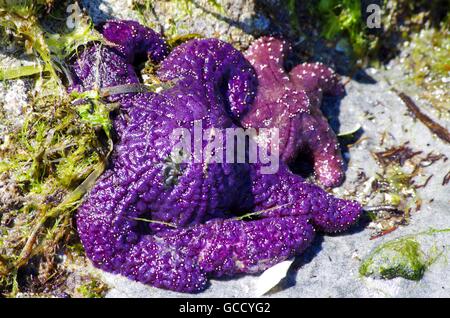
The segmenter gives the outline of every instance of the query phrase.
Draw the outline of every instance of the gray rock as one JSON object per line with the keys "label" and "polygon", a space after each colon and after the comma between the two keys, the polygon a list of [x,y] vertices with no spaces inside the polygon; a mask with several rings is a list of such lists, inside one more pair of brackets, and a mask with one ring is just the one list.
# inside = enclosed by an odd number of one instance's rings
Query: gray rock
{"label": "gray rock", "polygon": [[[256,36],[273,32],[288,34],[294,32],[290,23],[289,12],[286,5],[286,1],[280,0],[249,0],[245,1],[225,0],[216,1],[220,6],[214,6],[210,0],[176,1],[157,0],[152,2],[152,13],[146,15],[148,24],[157,30],[163,32],[168,36],[192,34],[199,34],[205,37],[215,37],[231,43],[240,48],[246,48]],[[139,14],[131,10],[132,6],[129,1],[99,0],[82,0],[83,5],[96,23],[112,18],[131,19],[139,19]]]}

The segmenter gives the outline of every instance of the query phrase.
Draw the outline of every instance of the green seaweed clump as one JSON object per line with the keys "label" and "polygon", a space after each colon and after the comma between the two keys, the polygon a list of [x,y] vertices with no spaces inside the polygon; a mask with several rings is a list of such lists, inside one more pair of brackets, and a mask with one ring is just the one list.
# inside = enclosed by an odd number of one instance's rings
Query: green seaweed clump
{"label": "green seaweed clump", "polygon": [[406,0],[387,0],[373,2],[380,6],[380,28],[369,29],[366,24],[360,0],[321,0],[310,3],[309,8],[310,15],[320,22],[321,33],[327,40],[336,41],[343,50],[357,59],[362,59],[376,64],[390,60],[400,52],[400,44],[410,40],[414,35],[423,29],[433,29],[439,32],[442,28],[441,22],[448,25],[448,1],[444,0],[429,1],[425,0],[412,1]]}
{"label": "green seaweed clump", "polygon": [[432,245],[426,244],[421,244],[418,239],[425,236],[430,237],[437,234],[442,234],[447,235],[450,231],[450,229],[432,229],[426,231],[411,235],[404,236],[384,243],[375,248],[365,259],[360,266],[359,271],[360,274],[367,277],[372,276],[376,278],[390,279],[398,277],[402,277],[406,279],[418,281],[422,278],[427,268],[433,264],[446,250],[446,246],[443,246],[442,249],[438,248],[435,241]]}
{"label": "green seaweed clump", "polygon": [[421,280],[427,266],[427,262],[418,242],[412,238],[404,238],[385,243],[376,248],[362,264],[359,269],[360,274],[364,276],[371,276],[380,277],[386,279],[391,279],[397,277],[401,277],[412,280]]}
{"label": "green seaweed clump", "polygon": [[101,282],[102,281],[96,280],[95,279],[90,281],[83,284],[77,288],[77,292],[84,298],[103,298],[108,289],[107,289],[106,285]]}
{"label": "green seaweed clump", "polygon": [[[385,167],[385,172],[383,176],[378,176],[377,182],[380,184],[386,183],[385,192],[388,205],[389,204],[397,207],[403,202],[408,202],[411,198],[413,201],[406,205],[407,210],[409,211],[413,204],[418,205],[417,199],[418,200],[416,191],[412,186],[412,180],[415,176],[417,172],[415,171],[408,173],[403,170],[400,165],[393,164]],[[407,218],[409,215],[407,212]]]}
{"label": "green seaweed clump", "polygon": [[377,38],[372,36],[366,32],[366,27],[361,12],[361,1],[357,0],[319,0],[310,10],[323,22],[322,31],[322,35],[328,40],[333,40],[339,36],[343,36],[343,39],[347,39],[354,55],[359,58],[364,56],[368,51],[373,49],[377,44]]}
{"label": "green seaweed clump", "polygon": [[[95,30],[89,18],[81,14],[77,18],[77,23],[73,30],[69,29],[62,21],[66,21],[64,1],[60,0],[24,0],[20,1],[8,0],[0,0],[0,27],[3,33],[7,31],[13,35],[15,42],[22,44],[25,50],[30,56],[34,55],[40,58],[34,65],[20,66],[10,65],[3,63],[0,68],[0,80],[4,80],[45,73],[47,82],[51,84],[51,90],[58,90],[61,95],[65,90],[61,78],[65,75],[70,83],[71,78],[64,61],[81,46],[93,41],[103,42],[102,38]],[[41,21],[43,14],[48,16],[57,32],[44,25]]]}
{"label": "green seaweed clump", "polygon": [[417,192],[418,185],[415,184],[415,179],[421,172],[420,162],[426,159],[421,157],[422,151],[417,151],[410,147],[408,142],[387,149],[386,150],[372,153],[372,154],[382,170],[369,180],[370,188],[370,192],[365,200],[376,202],[376,204],[390,206],[391,209],[374,211],[369,216],[373,223],[371,227],[376,229],[371,238],[375,238],[391,232],[400,226],[408,224],[412,212],[420,210],[422,201]]}
{"label": "green seaweed clump", "polygon": [[427,100],[438,110],[440,115],[444,115],[447,119],[450,115],[450,91],[448,88],[450,81],[450,13],[447,17],[447,21],[442,23],[440,30],[432,29],[423,30],[412,37],[410,44],[411,51],[409,55],[405,60],[405,65],[411,73],[410,79],[416,85],[423,88],[422,97]]}
{"label": "green seaweed clump", "polygon": [[[36,63],[27,66],[4,63],[0,66],[0,80],[7,84],[7,80],[31,76],[36,80],[34,88],[29,92],[24,118],[9,118],[2,113],[3,108],[0,103],[0,121],[4,128],[0,141],[0,295],[13,296],[22,291],[32,292],[41,290],[44,285],[54,277],[61,277],[62,255],[71,255],[70,246],[77,239],[72,225],[74,213],[81,202],[84,194],[90,189],[106,167],[113,145],[111,134],[112,124],[109,116],[113,106],[102,102],[99,92],[92,92],[67,94],[64,84],[72,82],[66,62],[82,46],[92,41],[102,41],[88,17],[80,15],[77,28],[71,30],[63,23],[67,2],[62,1],[0,0],[0,33],[12,35],[9,40],[4,37],[3,41],[21,45],[30,56],[35,56]],[[42,16],[51,10],[44,22]]]}
{"label": "green seaweed clump", "polygon": [[[90,189],[106,167],[108,158],[112,148],[110,112],[108,105],[93,99],[80,100],[73,96],[60,97],[48,96],[34,99],[30,104],[30,109],[20,130],[11,132],[8,137],[9,141],[0,154],[0,176],[6,175],[18,190],[20,198],[20,205],[10,207],[6,206],[0,207],[0,214],[5,221],[0,226],[3,233],[0,242],[0,292],[18,292],[17,275],[21,268],[42,262],[53,264],[57,258],[57,252],[65,248],[64,241],[70,240],[73,235],[72,226],[72,215],[81,202],[83,195]],[[51,276],[54,272],[40,266],[37,270],[42,277]]]}

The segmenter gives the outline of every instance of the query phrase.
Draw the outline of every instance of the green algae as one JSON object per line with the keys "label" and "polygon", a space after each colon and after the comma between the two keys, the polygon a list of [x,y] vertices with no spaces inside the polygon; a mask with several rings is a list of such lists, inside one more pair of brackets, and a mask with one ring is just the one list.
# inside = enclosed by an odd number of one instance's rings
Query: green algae
{"label": "green algae", "polygon": [[360,274],[367,277],[372,276],[377,278],[390,279],[397,277],[403,277],[403,278],[416,281],[422,278],[427,268],[431,265],[442,255],[442,251],[439,251],[435,245],[426,252],[422,245],[418,242],[418,237],[427,235],[430,236],[434,234],[450,232],[450,229],[430,229],[430,230],[413,235],[404,236],[394,240],[383,243],[374,249],[365,259],[360,266],[359,271]]}
{"label": "green algae", "polygon": [[328,40],[332,40],[340,37],[348,40],[354,55],[359,58],[364,56],[367,52],[376,46],[377,40],[375,37],[371,37],[366,31],[366,27],[361,14],[361,2],[358,0],[321,0],[311,5],[310,10],[312,14],[322,21],[322,35]]}
{"label": "green algae", "polygon": [[348,45],[350,55],[357,59],[363,60],[367,63],[380,66],[380,62],[385,62],[396,56],[399,52],[399,45],[404,42],[410,40],[416,33],[425,28],[440,31],[442,27],[441,22],[448,25],[447,9],[448,5],[445,0],[429,1],[423,0],[419,1],[397,0],[380,1],[381,13],[381,29],[373,30],[368,28],[362,14],[361,1],[357,0],[321,0],[309,4],[309,12],[320,24],[321,35],[327,40],[339,42],[344,48]]}
{"label": "green algae", "polygon": [[287,0],[287,7],[289,15],[291,27],[296,31],[298,32],[301,30],[299,18],[297,12],[297,5],[298,5],[296,0]]}
{"label": "green algae", "polygon": [[450,117],[450,91],[448,88],[450,80],[450,13],[446,21],[442,23],[439,30],[433,29],[424,30],[412,37],[409,46],[411,50],[408,57],[405,60],[405,65],[410,74],[407,80],[408,84],[415,84],[423,89],[420,96],[426,100],[438,111],[441,116]]}
{"label": "green algae", "polygon": [[420,209],[422,200],[417,192],[418,187],[415,183],[415,179],[420,173],[420,168],[421,162],[427,159],[419,156],[423,151],[416,151],[409,147],[407,142],[401,145],[389,148],[383,151],[372,153],[382,170],[373,177],[370,186],[371,193],[369,197],[374,198],[381,199],[381,205],[387,205],[396,208],[390,211],[381,210],[370,213],[369,217],[373,222],[377,224],[376,231],[372,236],[373,238],[381,236],[394,230],[399,226],[408,224],[410,217],[412,211]]}
{"label": "green algae", "polygon": [[412,186],[412,180],[415,176],[415,172],[408,173],[403,170],[400,165],[394,164],[386,168],[383,181],[387,182],[387,191],[389,200],[389,204],[397,206],[402,202],[406,201],[407,197],[411,198],[416,199],[417,195],[415,190]]}
{"label": "green algae", "polygon": [[26,0],[22,1],[0,0],[0,28],[13,34],[16,42],[22,44],[25,50],[30,56],[37,55],[40,61],[36,61],[35,65],[15,65],[11,66],[6,64],[1,65],[0,80],[5,80],[42,73],[46,73],[50,76],[49,81],[54,82],[52,90],[58,89],[62,95],[65,90],[61,77],[69,74],[64,61],[81,46],[93,41],[103,41],[102,37],[95,30],[91,21],[85,16],[81,16],[74,30],[69,30],[66,26],[61,24],[61,20],[66,21],[57,15],[60,10],[53,10],[50,16],[54,25],[58,25],[58,33],[52,32],[42,25],[40,18],[45,10],[49,11],[58,3],[62,3],[62,1],[39,0],[37,1]]}
{"label": "green algae", "polygon": [[8,173],[19,188],[24,197],[22,205],[15,211],[2,211],[6,213],[16,213],[15,218],[23,221],[15,224],[16,230],[5,236],[0,251],[1,256],[8,259],[7,263],[9,270],[2,289],[9,289],[15,278],[16,270],[28,264],[32,258],[41,257],[53,252],[62,239],[69,235],[72,215],[79,205],[84,194],[90,189],[106,167],[108,157],[112,149],[112,142],[110,138],[111,127],[108,108],[103,104],[96,102],[76,106],[71,103],[69,95],[66,99],[58,100],[46,98],[33,101],[31,111],[26,117],[22,130],[10,134],[11,146],[1,157],[0,174]]}
{"label": "green algae", "polygon": [[383,278],[390,279],[397,277],[401,277],[412,280],[418,280],[422,278],[426,268],[426,262],[419,243],[413,239],[409,238],[386,243],[378,247],[361,266],[359,270],[361,275],[366,276],[378,275]]}
{"label": "green algae", "polygon": [[83,284],[77,288],[77,292],[84,298],[102,298],[104,297],[107,290],[108,290],[107,286],[100,281],[95,279],[90,281]]}
{"label": "green algae", "polygon": [[[11,68],[7,65],[1,65],[0,80],[36,75],[35,88],[30,94],[23,124],[17,128],[15,124],[2,118],[2,122],[8,129],[2,137],[0,156],[0,177],[6,178],[17,190],[18,204],[1,206],[0,241],[0,294],[11,296],[22,290],[23,280],[20,276],[23,268],[32,268],[41,276],[50,279],[57,273],[56,252],[70,251],[70,243],[75,234],[72,225],[72,217],[82,199],[105,169],[112,147],[110,111],[114,108],[103,102],[99,92],[92,92],[67,94],[63,81],[71,82],[65,61],[90,41],[103,41],[87,17],[82,17],[77,27],[72,31],[56,26],[61,32],[51,31],[41,23],[40,14],[57,1],[0,1],[0,27],[12,34],[15,43],[23,46],[24,50],[37,56],[37,62],[40,67],[34,69],[27,66]],[[57,19],[57,12],[52,11],[49,20]]]}
{"label": "green algae", "polygon": [[381,174],[377,174],[374,180],[373,189],[374,193],[382,194],[384,198],[383,204],[389,205],[397,208],[397,209],[403,213],[395,213],[392,215],[384,213],[380,215],[376,214],[371,215],[373,221],[382,225],[382,232],[390,229],[401,224],[408,224],[412,209],[420,209],[421,200],[415,188],[413,180],[417,174],[417,170],[413,170],[412,172],[407,172],[405,168],[396,163],[391,163],[383,167],[383,171]]}

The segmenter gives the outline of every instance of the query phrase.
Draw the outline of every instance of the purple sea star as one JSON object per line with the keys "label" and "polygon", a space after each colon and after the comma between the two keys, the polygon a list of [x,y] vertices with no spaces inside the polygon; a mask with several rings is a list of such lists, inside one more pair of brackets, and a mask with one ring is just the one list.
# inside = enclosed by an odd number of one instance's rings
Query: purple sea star
{"label": "purple sea star", "polygon": [[[177,167],[170,163],[171,153],[175,142],[168,137],[175,128],[183,127],[192,130],[195,121],[201,121],[204,127],[217,127],[221,129],[236,127],[239,120],[251,108],[257,88],[253,69],[244,56],[230,45],[215,39],[190,41],[177,47],[163,60],[158,73],[160,79],[174,81],[174,86],[159,93],[137,93],[117,94],[113,99],[120,102],[121,108],[128,119],[119,118],[120,138],[109,169],[101,176],[77,212],[77,228],[87,255],[98,268],[158,287],[184,292],[199,292],[207,286],[208,278],[230,276],[240,273],[258,273],[305,250],[313,241],[315,229],[326,232],[335,232],[347,229],[360,216],[361,208],[358,203],[336,198],[292,173],[283,163],[276,174],[264,174],[260,172],[261,163],[207,163],[184,163]],[[141,29],[139,33],[148,35],[141,38],[132,31],[142,27],[130,21],[110,21],[101,28],[107,41],[118,43],[119,47],[93,45],[84,51],[72,65],[77,79],[76,89],[85,90],[100,82],[100,87],[136,83],[137,77],[132,64],[134,51],[121,48],[140,47],[157,62],[167,53],[167,47],[157,34],[147,29]],[[249,220],[236,218],[240,213],[260,211]],[[176,170],[176,182],[167,183],[167,173]]]}
{"label": "purple sea star", "polygon": [[329,126],[320,109],[323,93],[338,96],[344,94],[344,89],[333,70],[320,63],[306,63],[296,66],[288,74],[285,70],[283,65],[285,57],[290,48],[286,42],[272,37],[262,37],[253,43],[246,53],[247,58],[253,66],[257,74],[258,80],[258,93],[254,104],[250,111],[241,121],[244,127],[263,128],[279,127],[281,157],[285,162],[290,163],[296,159],[300,153],[309,153],[312,157],[314,164],[314,169],[319,181],[326,187],[338,186],[343,180],[344,175],[342,158],[335,134]]}

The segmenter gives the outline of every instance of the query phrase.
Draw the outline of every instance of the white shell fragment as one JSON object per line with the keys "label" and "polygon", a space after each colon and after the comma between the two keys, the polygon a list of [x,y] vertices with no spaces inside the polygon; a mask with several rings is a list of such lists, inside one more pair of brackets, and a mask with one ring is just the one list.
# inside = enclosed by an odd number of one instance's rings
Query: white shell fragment
{"label": "white shell fragment", "polygon": [[292,264],[295,259],[290,259],[292,260],[287,260],[277,264],[272,267],[268,269],[260,275],[256,282],[255,291],[255,296],[260,297],[267,293],[273,288],[278,285],[281,280],[286,277],[288,271]]}

